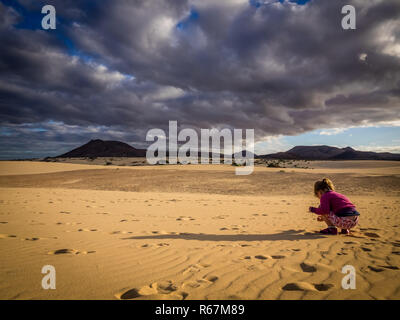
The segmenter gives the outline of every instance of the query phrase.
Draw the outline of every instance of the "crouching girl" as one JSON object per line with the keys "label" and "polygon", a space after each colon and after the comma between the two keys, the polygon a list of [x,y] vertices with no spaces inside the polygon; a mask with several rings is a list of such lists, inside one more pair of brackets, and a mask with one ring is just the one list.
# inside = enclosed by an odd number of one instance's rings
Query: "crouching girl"
{"label": "crouching girl", "polygon": [[335,191],[334,186],[331,180],[325,178],[321,181],[317,181],[314,186],[314,195],[320,199],[320,205],[318,208],[310,207],[309,211],[318,215],[318,221],[323,221],[327,224],[328,228],[322,230],[319,232],[323,234],[336,235],[338,232],[337,228],[341,228],[341,234],[349,234],[351,229],[355,227],[358,223],[360,214],[356,209],[355,205],[345,196]]}

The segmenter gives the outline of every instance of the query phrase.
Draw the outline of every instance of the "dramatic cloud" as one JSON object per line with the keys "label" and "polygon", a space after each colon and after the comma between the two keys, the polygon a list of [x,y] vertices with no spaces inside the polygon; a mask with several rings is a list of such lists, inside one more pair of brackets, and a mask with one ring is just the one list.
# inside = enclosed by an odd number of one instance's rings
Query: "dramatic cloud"
{"label": "dramatic cloud", "polygon": [[[257,139],[280,135],[294,135],[316,129],[340,128],[400,119],[400,2],[396,0],[326,0],[296,1],[198,0],[168,0],[70,1],[47,1],[19,0],[17,5],[7,1],[0,2],[0,39],[2,46],[0,53],[0,149],[3,157],[19,153],[27,144],[33,149],[43,141],[48,141],[46,152],[54,154],[63,146],[63,150],[92,138],[113,138],[139,145],[144,142],[146,130],[156,127],[166,128],[169,120],[178,120],[179,125],[197,128],[254,128]],[[40,30],[40,9],[45,4],[53,4],[57,10],[57,30]],[[348,3],[357,8],[357,30],[343,30],[341,26],[341,8]],[[56,147],[56,141],[64,142]]]}

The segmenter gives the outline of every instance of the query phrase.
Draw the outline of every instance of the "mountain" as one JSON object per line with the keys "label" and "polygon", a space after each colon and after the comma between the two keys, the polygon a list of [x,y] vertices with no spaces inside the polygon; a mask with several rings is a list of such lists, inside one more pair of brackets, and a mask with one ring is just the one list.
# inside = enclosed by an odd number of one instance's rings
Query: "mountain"
{"label": "mountain", "polygon": [[[350,147],[341,148],[326,146],[297,146],[287,151],[265,155],[255,156],[256,159],[276,159],[299,160],[400,160],[400,154],[384,153],[357,151]],[[108,157],[146,157],[146,149],[137,149],[125,143],[117,141],[105,141],[97,139],[92,140],[85,144],[64,154],[58,156],[55,158]],[[201,156],[200,151],[197,155]],[[220,158],[223,158],[222,153]]]}
{"label": "mountain", "polygon": [[346,151],[332,158],[332,160],[400,160],[400,154],[384,153],[366,152],[353,150],[351,151]]}
{"label": "mountain", "polygon": [[137,149],[125,143],[117,141],[105,141],[98,139],[92,140],[85,144],[64,154],[57,156],[57,158],[67,158],[90,157],[146,157],[146,150],[142,149]]}
{"label": "mountain", "polygon": [[251,151],[246,150],[242,150],[240,153],[240,151],[233,154],[232,155],[233,160],[236,157],[240,157],[240,156],[244,158],[246,158],[246,151],[247,151],[247,155],[250,159],[252,157],[257,158],[257,155],[251,152]]}
{"label": "mountain", "polygon": [[358,151],[350,147],[342,148],[333,147],[327,146],[297,146],[287,151],[259,156],[256,158],[271,159],[303,160],[400,160],[400,154],[384,153],[368,152],[362,151]]}

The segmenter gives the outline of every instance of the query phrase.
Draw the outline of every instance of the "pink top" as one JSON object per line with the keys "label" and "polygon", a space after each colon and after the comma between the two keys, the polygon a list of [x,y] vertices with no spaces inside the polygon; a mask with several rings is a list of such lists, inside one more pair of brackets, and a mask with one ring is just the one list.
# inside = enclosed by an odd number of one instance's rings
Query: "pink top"
{"label": "pink top", "polygon": [[355,210],[355,205],[345,196],[341,194],[334,191],[328,191],[321,196],[319,208],[310,208],[310,211],[315,213],[319,215],[328,214],[332,211],[336,214],[341,210],[345,208],[351,208]]}

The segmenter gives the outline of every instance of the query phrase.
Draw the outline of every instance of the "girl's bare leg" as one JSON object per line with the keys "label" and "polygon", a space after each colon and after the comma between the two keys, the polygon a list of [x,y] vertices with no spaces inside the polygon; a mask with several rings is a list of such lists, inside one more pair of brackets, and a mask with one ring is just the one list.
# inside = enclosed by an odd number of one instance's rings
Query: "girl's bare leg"
{"label": "girl's bare leg", "polygon": [[334,227],[333,223],[329,220],[328,215],[321,215],[322,219],[327,225],[329,227]]}

